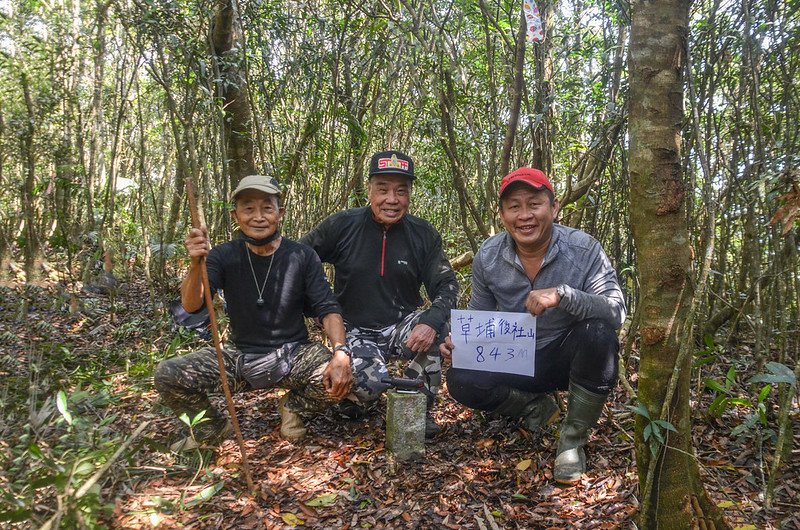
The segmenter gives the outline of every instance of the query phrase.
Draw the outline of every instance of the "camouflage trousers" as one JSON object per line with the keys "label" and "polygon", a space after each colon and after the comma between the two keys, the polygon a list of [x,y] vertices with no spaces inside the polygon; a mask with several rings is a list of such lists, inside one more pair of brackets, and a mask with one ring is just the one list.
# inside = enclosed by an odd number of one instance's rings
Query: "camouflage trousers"
{"label": "camouflage trousers", "polygon": [[[266,354],[245,354],[235,349],[223,348],[223,359],[231,393],[243,392],[257,388],[280,388],[289,390],[286,406],[290,410],[300,413],[318,412],[336,403],[323,387],[323,373],[331,356],[330,350],[318,342],[298,343],[288,343],[272,353],[269,359]],[[154,376],[155,385],[163,402],[179,416],[185,413],[192,418],[205,409],[209,421],[201,423],[196,430],[199,437],[203,437],[203,431],[210,435],[225,425],[226,417],[210,404],[209,393],[221,393],[222,389],[215,348],[209,347],[186,355],[163,360],[157,367]]]}
{"label": "camouflage trousers", "polygon": [[416,311],[408,315],[401,321],[393,325],[380,329],[359,328],[346,323],[347,340],[352,352],[353,390],[350,398],[363,404],[377,400],[382,392],[388,389],[388,385],[380,382],[382,378],[388,376],[387,361],[394,359],[406,359],[411,360],[404,372],[404,377],[414,379],[423,376],[425,386],[430,393],[428,400],[429,408],[434,400],[430,395],[436,395],[441,384],[441,359],[438,349],[438,341],[435,341],[430,350],[417,354],[406,347],[405,343],[412,330],[419,322],[422,311]]}

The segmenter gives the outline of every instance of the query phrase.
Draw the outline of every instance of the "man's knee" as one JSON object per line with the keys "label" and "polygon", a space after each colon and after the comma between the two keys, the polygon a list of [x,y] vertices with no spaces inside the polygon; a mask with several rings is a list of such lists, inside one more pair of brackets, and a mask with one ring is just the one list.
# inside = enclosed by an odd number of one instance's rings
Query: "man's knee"
{"label": "man's knee", "polygon": [[456,368],[450,368],[446,373],[447,388],[450,395],[454,400],[462,404],[471,408],[480,408],[490,388],[480,384],[481,378],[480,376],[481,372]]}
{"label": "man's knee", "polygon": [[378,358],[382,358],[384,354],[378,345],[372,342],[366,342],[354,341],[351,345],[351,353],[353,358],[370,359],[378,357]]}
{"label": "man's knee", "polygon": [[589,319],[579,322],[575,327],[573,332],[577,343],[591,345],[592,349],[599,350],[616,352],[619,348],[619,342],[615,328],[606,321],[599,319]]}
{"label": "man's knee", "polygon": [[189,391],[204,386],[213,373],[215,380],[218,375],[215,365],[213,371],[209,370],[211,360],[217,362],[215,358],[209,359],[207,355],[202,351],[180,356],[174,357],[161,361],[154,372],[154,385],[160,393]]}
{"label": "man's knee", "polygon": [[174,382],[176,381],[175,375],[174,358],[162,360],[158,365],[154,373],[154,385],[159,393],[164,393],[174,386]]}
{"label": "man's knee", "polygon": [[322,384],[324,372],[331,358],[331,353],[329,349],[319,342],[311,342],[298,346],[291,355],[292,359],[291,378],[296,381],[301,381],[310,384]]}
{"label": "man's knee", "polygon": [[578,333],[573,339],[575,344],[580,345],[576,350],[570,373],[570,379],[592,391],[601,393],[608,392],[615,385],[618,373],[618,361],[619,341],[614,327],[605,321],[597,319],[590,319],[579,323],[576,329]]}
{"label": "man's knee", "polygon": [[409,368],[411,368],[418,372],[424,372],[428,374],[441,373],[441,357],[438,349],[414,354],[413,355],[409,364]]}
{"label": "man's knee", "polygon": [[387,385],[381,382],[383,378],[388,377],[389,373],[385,364],[380,357],[376,357],[366,358],[357,356],[354,351],[353,360],[353,376],[354,382],[352,391],[362,403],[377,400],[386,389]]}

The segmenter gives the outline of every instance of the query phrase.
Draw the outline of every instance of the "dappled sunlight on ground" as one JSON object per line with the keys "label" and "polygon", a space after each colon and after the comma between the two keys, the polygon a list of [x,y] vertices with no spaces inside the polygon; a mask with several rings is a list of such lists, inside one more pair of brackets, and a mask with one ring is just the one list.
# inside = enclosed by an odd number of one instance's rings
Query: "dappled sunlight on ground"
{"label": "dappled sunlight on ground", "polygon": [[[638,506],[638,485],[632,443],[634,418],[621,388],[616,389],[588,446],[589,471],[575,487],[558,488],[551,477],[557,438],[557,425],[541,435],[533,435],[512,422],[484,417],[453,402],[444,389],[432,414],[444,430],[426,445],[426,460],[393,467],[384,450],[384,405],[362,420],[347,420],[331,409],[307,421],[308,438],[295,445],[279,439],[278,392],[257,391],[235,397],[256,490],[248,493],[241,470],[238,444],[231,438],[215,450],[174,455],[166,448],[179,437],[181,424],[160,404],[151,379],[155,364],[167,355],[197,347],[200,342],[178,343],[167,319],[152,314],[143,285],[133,284],[120,291],[114,325],[110,321],[105,298],[80,299],[82,310],[74,314],[48,290],[34,296],[26,329],[2,320],[0,333],[10,354],[0,358],[0,370],[5,378],[27,373],[30,358],[48,368],[56,358],[64,381],[43,381],[72,395],[78,389],[68,381],[83,376],[82,392],[97,401],[85,398],[72,411],[89,422],[105,421],[103,436],[117,447],[145,421],[150,424],[100,480],[102,500],[112,508],[100,518],[110,528],[373,528],[524,529],[547,528],[630,528]],[[693,389],[694,439],[706,488],[735,528],[798,527],[799,436],[777,482],[775,506],[767,510],[762,499],[763,477],[771,462],[774,446],[760,448],[749,438],[737,440],[730,430],[743,422],[747,411],[732,406],[718,419],[706,414],[713,394],[698,387]],[[0,451],[11,454],[20,430],[8,424]],[[42,488],[38,505],[44,518],[55,504],[52,489]],[[26,349],[32,344],[46,344],[49,357],[33,358]],[[25,423],[24,411],[13,410],[16,416],[6,415],[4,422]],[[63,421],[48,427],[54,439],[66,432]],[[629,380],[635,384],[635,366],[629,366]],[[798,418],[796,399],[791,417]],[[0,486],[11,484],[0,476]]]}

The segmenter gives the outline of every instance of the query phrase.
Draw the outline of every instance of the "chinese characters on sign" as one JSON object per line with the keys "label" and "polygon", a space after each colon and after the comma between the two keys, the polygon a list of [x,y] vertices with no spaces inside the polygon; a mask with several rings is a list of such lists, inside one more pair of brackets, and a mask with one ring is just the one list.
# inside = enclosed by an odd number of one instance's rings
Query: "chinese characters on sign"
{"label": "chinese characters on sign", "polygon": [[452,362],[455,368],[507,373],[530,376],[534,376],[534,368],[536,337],[536,317],[528,313],[517,313],[486,311],[451,310],[451,336],[454,346]]}

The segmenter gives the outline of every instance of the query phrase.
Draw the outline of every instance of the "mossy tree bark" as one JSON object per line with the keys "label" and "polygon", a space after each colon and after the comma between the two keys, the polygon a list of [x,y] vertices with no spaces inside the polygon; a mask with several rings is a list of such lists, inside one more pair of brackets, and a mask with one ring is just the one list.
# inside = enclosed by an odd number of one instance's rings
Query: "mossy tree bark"
{"label": "mossy tree bark", "polygon": [[647,408],[651,420],[669,421],[678,432],[661,429],[666,441],[656,445],[655,457],[651,451],[651,440],[644,440],[645,428],[653,429],[649,419],[639,415],[636,428],[636,450],[642,497],[640,528],[678,529],[726,527],[716,507],[706,495],[692,447],[689,387],[691,376],[691,349],[682,347],[690,336],[693,291],[690,279],[691,255],[685,212],[685,187],[680,156],[683,115],[683,80],[688,32],[688,0],[649,0],[635,2],[631,29],[629,126],[630,134],[631,218],[640,274],[641,356],[639,379],[639,401]]}

